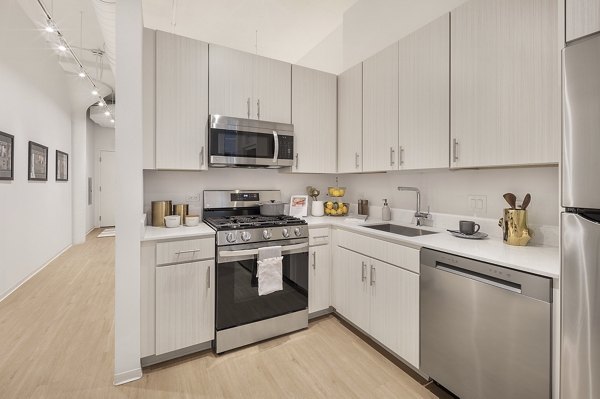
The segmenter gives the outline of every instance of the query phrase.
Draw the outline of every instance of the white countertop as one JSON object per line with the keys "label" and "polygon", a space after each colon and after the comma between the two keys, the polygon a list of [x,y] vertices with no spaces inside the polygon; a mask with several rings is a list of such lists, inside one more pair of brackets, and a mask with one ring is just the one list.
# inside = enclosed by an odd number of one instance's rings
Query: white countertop
{"label": "white countertop", "polygon": [[[305,218],[310,228],[333,226],[417,248],[424,247],[499,265],[523,271],[553,278],[559,278],[560,272],[560,261],[558,247],[551,246],[533,245],[522,247],[506,245],[501,238],[491,236],[482,240],[475,240],[463,239],[452,236],[447,231],[434,228],[423,227],[423,229],[440,232],[436,234],[416,237],[408,237],[386,232],[370,229],[364,226],[369,224],[390,223],[414,227],[416,226],[394,221],[390,222],[385,222],[371,217],[365,222],[358,220],[350,220],[345,217],[309,217]],[[176,228],[169,228],[146,226],[142,241],[155,241],[186,238],[212,237],[216,232],[206,224],[202,223],[194,227],[181,226]]]}
{"label": "white countertop", "polygon": [[436,234],[416,237],[408,237],[386,232],[370,229],[363,226],[371,224],[390,223],[413,227],[417,226],[394,221],[386,222],[369,217],[368,221],[349,220],[344,217],[306,217],[309,228],[333,226],[404,244],[416,248],[424,247],[495,264],[518,270],[553,278],[559,278],[560,272],[560,261],[558,247],[537,245],[531,245],[522,247],[506,245],[501,238],[491,236],[482,240],[476,240],[457,238],[446,231],[434,228],[423,227],[423,229],[440,232]]}
{"label": "white countertop", "polygon": [[190,238],[211,237],[215,235],[215,231],[210,227],[204,223],[201,223],[197,226],[192,227],[182,226],[173,228],[146,226],[145,231],[141,241],[154,241],[185,238]]}

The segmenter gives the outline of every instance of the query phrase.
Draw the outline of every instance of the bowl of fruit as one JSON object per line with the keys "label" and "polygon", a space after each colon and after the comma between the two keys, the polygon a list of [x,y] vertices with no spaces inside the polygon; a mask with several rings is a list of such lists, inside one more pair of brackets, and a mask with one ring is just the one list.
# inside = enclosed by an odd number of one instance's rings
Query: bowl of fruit
{"label": "bowl of fruit", "polygon": [[346,189],[345,187],[328,187],[328,195],[331,197],[342,197],[345,195]]}
{"label": "bowl of fruit", "polygon": [[332,201],[328,201],[324,203],[324,211],[326,215],[333,216],[344,216],[348,214],[349,204],[347,203]]}

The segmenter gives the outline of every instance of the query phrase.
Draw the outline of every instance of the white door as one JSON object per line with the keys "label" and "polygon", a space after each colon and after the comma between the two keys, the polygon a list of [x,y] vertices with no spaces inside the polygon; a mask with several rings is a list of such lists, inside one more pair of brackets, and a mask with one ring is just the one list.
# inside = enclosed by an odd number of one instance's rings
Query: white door
{"label": "white door", "polygon": [[100,166],[99,187],[100,209],[99,221],[101,227],[110,226],[115,226],[115,208],[116,186],[116,153],[113,151],[100,151]]}
{"label": "white door", "polygon": [[251,119],[256,119],[275,122],[286,123],[291,123],[291,103],[292,99],[291,90],[291,64],[276,60],[264,57],[256,56],[254,59],[255,70],[254,71],[254,96]]}
{"label": "white door", "polygon": [[319,246],[311,247],[309,253],[309,313],[325,310],[330,306],[330,292],[331,254],[330,245],[321,245]]}
{"label": "white door", "polygon": [[339,75],[338,80],[338,152],[337,156],[338,164],[338,172],[343,173],[362,172],[362,134],[363,100],[362,96],[363,82],[363,72],[362,63],[360,63]]}

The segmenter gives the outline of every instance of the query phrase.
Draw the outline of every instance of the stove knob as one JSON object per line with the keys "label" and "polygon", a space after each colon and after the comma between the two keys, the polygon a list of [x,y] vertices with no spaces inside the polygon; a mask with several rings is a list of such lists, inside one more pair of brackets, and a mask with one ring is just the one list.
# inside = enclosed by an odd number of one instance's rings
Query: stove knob
{"label": "stove knob", "polygon": [[284,228],[282,231],[282,235],[284,238],[288,238],[290,234],[287,228]]}
{"label": "stove knob", "polygon": [[241,237],[244,242],[246,242],[250,240],[251,238],[251,234],[249,232],[245,231],[241,233]]}
{"label": "stove knob", "polygon": [[236,237],[235,237],[234,233],[230,232],[226,234],[226,238],[227,242],[232,243],[234,243],[236,241]]}
{"label": "stove knob", "polygon": [[266,239],[270,239],[272,236],[271,232],[268,230],[264,230],[263,233],[263,238]]}
{"label": "stove knob", "polygon": [[301,235],[301,231],[300,228],[295,228],[294,231],[295,236],[299,237]]}

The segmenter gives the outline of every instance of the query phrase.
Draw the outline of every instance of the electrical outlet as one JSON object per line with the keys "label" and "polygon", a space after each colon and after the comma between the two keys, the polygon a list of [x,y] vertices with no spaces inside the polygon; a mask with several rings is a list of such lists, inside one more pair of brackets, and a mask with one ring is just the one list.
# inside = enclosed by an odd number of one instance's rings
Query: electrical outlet
{"label": "electrical outlet", "polygon": [[468,207],[474,216],[485,216],[487,213],[487,196],[481,195],[468,195]]}
{"label": "electrical outlet", "polygon": [[186,199],[187,202],[199,202],[200,200],[200,194],[191,194],[187,196]]}

